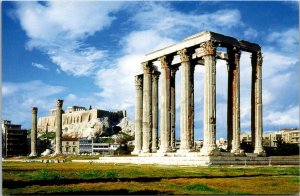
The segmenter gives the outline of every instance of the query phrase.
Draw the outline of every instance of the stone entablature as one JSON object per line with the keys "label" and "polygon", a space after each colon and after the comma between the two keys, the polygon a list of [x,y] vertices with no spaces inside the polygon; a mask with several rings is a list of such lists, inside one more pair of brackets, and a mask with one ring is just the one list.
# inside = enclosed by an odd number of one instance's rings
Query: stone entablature
{"label": "stone entablature", "polygon": [[[240,148],[240,71],[239,63],[241,51],[251,52],[252,77],[251,94],[251,124],[254,152],[260,155],[264,155],[262,144],[262,57],[260,45],[226,36],[217,33],[205,31],[189,37],[178,43],[147,54],[142,62],[143,74],[136,77],[142,85],[136,88],[136,136],[135,143],[137,144],[133,154],[156,152],[151,149],[152,140],[156,139],[156,135],[152,135],[159,130],[153,129],[152,116],[158,116],[158,112],[153,109],[153,104],[157,102],[157,98],[152,96],[157,94],[157,89],[151,87],[156,84],[151,81],[151,77],[156,69],[154,62],[159,61],[161,68],[161,80],[159,100],[160,106],[160,144],[158,152],[163,154],[174,151],[175,109],[175,73],[180,67],[181,73],[181,90],[180,135],[181,144],[178,153],[185,153],[194,151],[194,71],[196,65],[204,65],[204,118],[203,123],[204,139],[200,155],[217,155],[220,153],[217,148],[216,143],[216,65],[217,58],[227,61],[228,71],[228,113],[227,117],[228,133],[228,151],[237,155],[244,153]],[[228,52],[218,52],[218,47],[226,48]]]}

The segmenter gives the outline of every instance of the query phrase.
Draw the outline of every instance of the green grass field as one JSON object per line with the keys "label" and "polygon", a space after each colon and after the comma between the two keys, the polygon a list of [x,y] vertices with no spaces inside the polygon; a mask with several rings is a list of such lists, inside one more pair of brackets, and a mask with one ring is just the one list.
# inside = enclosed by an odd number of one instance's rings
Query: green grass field
{"label": "green grass field", "polygon": [[41,163],[3,162],[3,195],[23,194],[38,194],[71,195],[80,194],[84,195],[93,194],[193,194],[299,194],[299,167],[295,166],[281,167],[196,167],[171,166],[141,165],[86,163]]}

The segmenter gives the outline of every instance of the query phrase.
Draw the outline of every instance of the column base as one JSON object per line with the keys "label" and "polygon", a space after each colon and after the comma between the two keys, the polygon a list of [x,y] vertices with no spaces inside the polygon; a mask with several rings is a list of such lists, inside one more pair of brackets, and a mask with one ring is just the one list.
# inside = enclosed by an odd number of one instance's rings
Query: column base
{"label": "column base", "polygon": [[171,152],[173,151],[169,148],[161,148],[158,150],[157,151],[158,154],[162,154]]}
{"label": "column base", "polygon": [[203,146],[200,151],[200,155],[209,156],[215,156],[220,155],[220,153],[219,149],[215,146]]}
{"label": "column base", "polygon": [[193,149],[186,148],[188,149],[181,149],[177,150],[177,152],[175,153],[180,154],[186,154],[190,152],[194,152]]}
{"label": "column base", "polygon": [[143,150],[140,152],[146,154],[147,153],[151,153],[150,149],[145,149],[147,150]]}
{"label": "column base", "polygon": [[29,157],[37,157],[37,153],[30,153]]}
{"label": "column base", "polygon": [[156,153],[158,150],[158,148],[152,148],[151,151],[152,153]]}
{"label": "column base", "polygon": [[266,156],[266,153],[262,147],[255,147],[254,153],[258,154],[258,156]]}
{"label": "column base", "polygon": [[244,156],[245,155],[244,150],[238,149],[233,149],[229,152],[233,153],[235,156]]}
{"label": "column base", "polygon": [[63,154],[60,152],[56,152],[52,155],[54,156],[58,156]]}
{"label": "column base", "polygon": [[141,150],[135,150],[131,152],[131,155],[137,155],[141,153]]}

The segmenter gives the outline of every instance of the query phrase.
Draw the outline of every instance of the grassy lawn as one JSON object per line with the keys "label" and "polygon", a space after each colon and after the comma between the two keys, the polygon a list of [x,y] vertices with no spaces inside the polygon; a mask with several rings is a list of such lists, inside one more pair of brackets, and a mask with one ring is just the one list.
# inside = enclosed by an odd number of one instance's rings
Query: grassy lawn
{"label": "grassy lawn", "polygon": [[93,194],[193,194],[295,194],[299,193],[299,167],[295,166],[283,167],[194,167],[142,165],[85,163],[41,163],[3,162],[3,195],[23,194],[38,194],[71,195],[80,194],[84,195]]}

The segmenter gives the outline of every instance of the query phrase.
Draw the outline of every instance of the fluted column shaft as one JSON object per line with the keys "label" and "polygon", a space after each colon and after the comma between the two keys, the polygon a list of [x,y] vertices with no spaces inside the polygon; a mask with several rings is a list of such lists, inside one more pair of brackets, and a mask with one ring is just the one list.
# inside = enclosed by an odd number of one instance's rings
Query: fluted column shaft
{"label": "fluted column shaft", "polygon": [[171,67],[171,80],[170,84],[171,92],[170,91],[171,95],[171,147],[172,151],[175,151],[176,149],[176,72],[178,69],[177,65],[176,67]]}
{"label": "fluted column shaft", "polygon": [[192,118],[191,105],[191,73],[192,73],[191,69],[192,69],[190,61],[190,57],[186,49],[181,50],[177,53],[180,55],[181,61],[181,105],[180,126],[180,136],[181,140],[180,147],[180,152],[184,153],[185,152],[189,152],[191,149],[191,129],[192,124],[191,122]]}
{"label": "fluted column shaft", "polygon": [[161,90],[160,97],[161,97],[160,101],[161,105],[160,104],[161,109],[160,116],[160,142],[161,140],[160,146],[159,153],[163,153],[168,152],[172,149],[170,149],[171,143],[170,144],[171,132],[171,121],[170,114],[171,110],[170,99],[170,79],[171,75],[170,68],[171,61],[168,57],[164,56],[159,58],[159,60],[161,64]]}
{"label": "fluted column shaft", "polygon": [[190,137],[190,148],[194,149],[194,112],[195,114],[194,109],[194,79],[195,65],[191,65],[191,78],[190,76],[191,80],[190,82],[191,84],[191,122],[190,120],[191,124],[191,128],[190,132],[191,130]]}
{"label": "fluted column shaft", "polygon": [[37,116],[38,108],[34,107],[32,109],[32,120],[31,137],[31,152],[29,156],[37,156]]}
{"label": "fluted column shaft", "polygon": [[252,53],[252,70],[253,68],[252,77],[252,99],[251,98],[252,105],[251,103],[252,109],[252,117],[251,121],[252,125],[251,124],[252,130],[252,134],[255,137],[252,136],[252,140],[254,144],[254,153],[256,153],[260,155],[265,155],[264,150],[262,144],[262,125],[262,73],[262,56],[261,52],[256,52],[258,53]]}
{"label": "fluted column shaft", "polygon": [[143,117],[142,119],[143,113],[143,74],[142,74],[135,76],[136,95],[135,117],[135,148],[132,154],[138,154],[141,152],[142,148],[142,123]]}
{"label": "fluted column shaft", "polygon": [[61,154],[62,152],[62,110],[63,100],[57,100],[57,105],[56,122],[56,149],[55,154]]}
{"label": "fluted column shaft", "polygon": [[152,126],[152,152],[156,152],[158,148],[158,83],[160,72],[156,71],[155,70],[152,76]]}
{"label": "fluted column shaft", "polygon": [[201,46],[204,50],[204,57],[203,55],[205,69],[204,86],[204,128],[203,126],[204,134],[204,139],[203,146],[201,150],[201,155],[214,155],[218,154],[216,143],[216,58],[215,60],[216,53],[216,49],[212,41],[208,41],[201,44]]}
{"label": "fluted column shaft", "polygon": [[234,102],[233,95],[233,72],[234,68],[233,58],[233,54],[230,49],[227,52],[229,56],[228,63],[227,61],[228,77],[228,90],[227,97],[228,95],[227,102],[227,150],[230,152],[232,148],[233,129],[233,100]]}
{"label": "fluted column shaft", "polygon": [[233,58],[233,62],[232,83],[231,88],[232,86],[232,129],[232,147],[231,152],[237,154],[239,154],[241,150],[240,147],[240,69],[239,65],[240,57],[240,51],[234,50],[235,51],[230,51],[229,57]]}
{"label": "fluted column shaft", "polygon": [[146,62],[144,63],[143,64],[144,73],[143,88],[143,138],[142,151],[143,153],[147,153],[151,152],[152,130],[152,78],[151,74],[152,70],[152,65],[149,64],[151,63]]}

